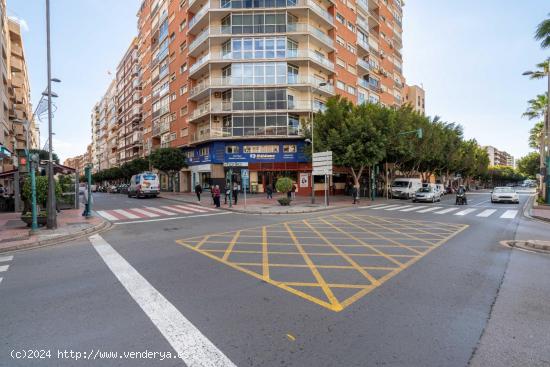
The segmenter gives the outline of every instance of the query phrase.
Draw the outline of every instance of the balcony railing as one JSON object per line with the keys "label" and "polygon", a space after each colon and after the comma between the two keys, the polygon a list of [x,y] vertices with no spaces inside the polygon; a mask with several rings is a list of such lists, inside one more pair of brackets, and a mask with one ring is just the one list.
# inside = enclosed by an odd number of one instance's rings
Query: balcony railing
{"label": "balcony railing", "polygon": [[242,102],[245,103],[250,103],[250,108],[241,108],[235,107],[238,103],[229,101],[223,102],[208,103],[198,106],[196,110],[190,115],[189,120],[193,120],[210,113],[241,112],[273,111],[310,111],[314,108],[312,100],[308,100],[292,101],[285,101],[273,102],[269,101],[257,102]]}
{"label": "balcony railing", "polygon": [[[231,128],[211,128],[213,129],[204,130],[191,135],[190,140],[191,143],[196,143],[205,141],[210,140],[226,138],[233,138],[242,139],[242,136],[236,136],[232,135]],[[276,137],[280,138],[286,136],[298,136],[302,133],[299,128],[291,127],[286,128],[286,134],[279,134],[275,133],[279,130],[274,127],[267,127],[262,128],[255,128],[254,135],[246,136],[250,137],[255,136],[264,138],[268,137],[272,138]]]}
{"label": "balcony railing", "polygon": [[369,43],[363,40],[358,38],[357,40],[357,44],[361,47],[368,52],[369,50],[370,52],[370,48]]}
{"label": "balcony railing", "polygon": [[190,90],[190,99],[209,88],[230,87],[239,87],[246,86],[257,87],[269,85],[309,85],[313,88],[323,91],[330,94],[334,94],[334,87],[328,84],[322,85],[320,81],[312,77],[303,77],[291,75],[288,75],[284,83],[276,82],[271,84],[267,83],[263,83],[261,84],[257,83],[245,84],[241,78],[223,77],[225,78],[211,78],[203,81]]}
{"label": "balcony railing", "polygon": [[358,59],[357,61],[357,65],[361,67],[366,70],[371,70],[372,68],[369,62],[366,61],[362,59]]}
{"label": "balcony railing", "polygon": [[195,14],[193,18],[189,21],[189,25],[188,28],[190,29],[201,20],[204,15],[209,11],[210,7],[210,3],[207,3],[200,11]]}
{"label": "balcony railing", "polygon": [[286,26],[288,32],[299,32],[310,33],[323,42],[332,48],[334,47],[334,42],[328,35],[321,31],[317,28],[309,24],[305,23],[291,23]]}
{"label": "balcony railing", "polygon": [[158,136],[170,130],[170,122],[168,121],[163,121],[153,125],[152,132],[152,136]]}

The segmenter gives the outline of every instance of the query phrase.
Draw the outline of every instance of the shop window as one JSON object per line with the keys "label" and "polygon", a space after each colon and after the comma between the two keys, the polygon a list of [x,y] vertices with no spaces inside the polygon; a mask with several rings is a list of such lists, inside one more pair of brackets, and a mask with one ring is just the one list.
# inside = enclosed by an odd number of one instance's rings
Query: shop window
{"label": "shop window", "polygon": [[240,151],[239,146],[233,145],[229,145],[225,147],[225,152],[228,154],[238,154]]}
{"label": "shop window", "polygon": [[297,151],[297,145],[291,144],[293,145],[283,145],[283,152],[286,153],[296,153]]}

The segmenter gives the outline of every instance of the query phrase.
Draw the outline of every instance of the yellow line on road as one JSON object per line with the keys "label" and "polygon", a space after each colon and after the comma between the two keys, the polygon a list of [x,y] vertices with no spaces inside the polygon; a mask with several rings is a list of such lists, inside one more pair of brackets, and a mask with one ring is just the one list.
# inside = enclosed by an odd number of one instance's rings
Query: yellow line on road
{"label": "yellow line on road", "polygon": [[343,310],[340,304],[323,278],[306,252],[301,245],[293,232],[288,225],[288,223],[284,223],[284,225],[292,239],[294,243],[302,255],[306,263],[309,267],[316,280],[318,281],[320,285],[327,297],[329,301],[332,305],[334,310],[337,311]]}
{"label": "yellow line on road", "polygon": [[268,249],[267,234],[267,230],[265,226],[262,229],[262,274],[264,279],[269,279],[270,275],[269,274],[269,266]]}
{"label": "yellow line on road", "polygon": [[194,248],[198,250],[210,237],[209,235],[208,235],[204,237]]}
{"label": "yellow line on road", "polygon": [[374,285],[379,285],[379,282],[369,273],[358,264],[352,258],[342,251],[339,247],[335,245],[322,234],[318,231],[305,220],[302,221],[315,233],[328,244],[343,258],[355,268],[359,272]]}
{"label": "yellow line on road", "polygon": [[222,260],[227,261],[227,260],[237,241],[241,232],[242,231],[237,231],[231,241],[222,259]]}

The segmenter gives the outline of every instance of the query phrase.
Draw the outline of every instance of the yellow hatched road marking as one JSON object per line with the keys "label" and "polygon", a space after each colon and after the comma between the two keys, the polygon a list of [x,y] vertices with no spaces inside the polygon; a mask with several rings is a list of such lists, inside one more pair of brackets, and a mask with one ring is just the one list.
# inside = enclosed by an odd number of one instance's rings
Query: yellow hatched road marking
{"label": "yellow hatched road marking", "polygon": [[222,260],[226,261],[228,258],[239,237],[241,231],[237,231],[231,241],[223,256]]}
{"label": "yellow hatched road marking", "polygon": [[267,230],[265,226],[262,229],[262,268],[263,278],[265,279],[269,279],[269,266],[268,259],[269,261],[268,254]]}

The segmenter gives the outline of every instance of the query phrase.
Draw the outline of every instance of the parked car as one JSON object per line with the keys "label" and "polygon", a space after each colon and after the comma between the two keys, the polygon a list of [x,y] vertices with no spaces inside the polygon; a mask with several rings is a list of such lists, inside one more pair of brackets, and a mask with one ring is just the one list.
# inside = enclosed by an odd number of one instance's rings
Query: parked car
{"label": "parked car", "polygon": [[160,192],[160,184],[159,179],[157,174],[150,172],[145,172],[138,174],[131,177],[130,185],[127,192],[128,197],[136,196],[136,198],[145,197],[157,197]]}
{"label": "parked car", "polygon": [[118,186],[118,192],[122,194],[127,194],[128,192],[129,184],[121,184],[119,185]]}
{"label": "parked car", "polygon": [[422,187],[422,183],[420,179],[416,178],[396,178],[391,185],[391,198],[402,198],[409,199],[414,197],[415,193],[418,189]]}
{"label": "parked car", "polygon": [[502,202],[510,202],[514,203],[519,204],[519,194],[513,189],[509,187],[495,187],[492,192],[491,195],[491,203]]}
{"label": "parked car", "polygon": [[108,187],[107,192],[112,193],[118,193],[118,186],[116,185],[111,185],[109,186]]}
{"label": "parked car", "polygon": [[437,201],[441,201],[441,192],[435,188],[431,186],[428,185],[421,188],[416,191],[413,198],[412,202],[431,202],[433,203]]}

